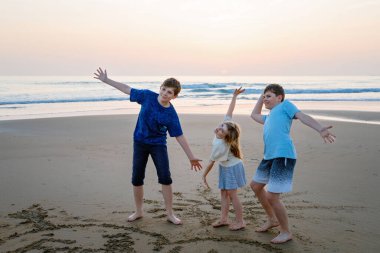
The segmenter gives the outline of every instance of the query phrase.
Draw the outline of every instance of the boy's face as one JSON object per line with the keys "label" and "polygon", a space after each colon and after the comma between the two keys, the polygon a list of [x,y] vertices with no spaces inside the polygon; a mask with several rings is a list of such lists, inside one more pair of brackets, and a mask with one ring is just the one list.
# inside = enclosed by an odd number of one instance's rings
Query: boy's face
{"label": "boy's face", "polygon": [[274,108],[277,104],[281,103],[282,97],[284,96],[280,95],[276,96],[276,94],[270,91],[268,91],[264,93],[263,98],[263,102],[265,106],[266,109],[270,110]]}
{"label": "boy's face", "polygon": [[175,88],[163,86],[162,87],[161,85],[159,94],[160,98],[160,101],[164,103],[168,103],[171,100],[177,97],[177,95],[174,95],[174,92]]}

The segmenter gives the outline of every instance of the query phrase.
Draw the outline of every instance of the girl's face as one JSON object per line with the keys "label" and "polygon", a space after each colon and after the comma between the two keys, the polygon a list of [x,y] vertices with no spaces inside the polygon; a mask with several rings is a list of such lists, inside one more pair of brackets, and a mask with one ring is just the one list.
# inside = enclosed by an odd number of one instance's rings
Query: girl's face
{"label": "girl's face", "polygon": [[228,133],[228,129],[226,124],[223,123],[217,127],[214,131],[215,134],[218,139],[224,139]]}
{"label": "girl's face", "polygon": [[276,96],[276,94],[270,91],[267,91],[263,96],[263,102],[265,106],[265,108],[270,110],[274,108],[277,104],[281,103],[282,97],[282,95],[280,95]]}

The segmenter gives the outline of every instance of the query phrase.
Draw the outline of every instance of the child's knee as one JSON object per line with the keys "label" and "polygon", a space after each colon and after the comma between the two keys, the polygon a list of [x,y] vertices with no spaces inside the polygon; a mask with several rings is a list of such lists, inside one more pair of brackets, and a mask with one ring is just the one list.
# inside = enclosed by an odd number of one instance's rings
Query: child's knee
{"label": "child's knee", "polygon": [[251,181],[250,185],[251,189],[255,192],[255,194],[259,193],[263,189],[265,185]]}
{"label": "child's knee", "polygon": [[140,179],[134,178],[132,178],[132,185],[135,186],[140,186],[144,185],[144,181]]}
{"label": "child's knee", "polygon": [[172,184],[172,180],[171,177],[161,177],[158,179],[158,183],[164,185],[170,185]]}
{"label": "child's knee", "polygon": [[228,197],[228,191],[227,190],[223,190],[222,188],[221,193],[221,197],[226,198]]}
{"label": "child's knee", "polygon": [[227,194],[230,196],[238,194],[237,193],[237,189],[230,189],[232,190],[227,190]]}
{"label": "child's knee", "polygon": [[268,202],[272,205],[278,203],[279,201],[280,194],[278,193],[269,193],[268,191],[267,196],[267,198]]}
{"label": "child's knee", "polygon": [[157,170],[158,183],[164,185],[170,185],[172,184],[172,180],[170,171],[169,166],[160,166],[163,164],[157,164],[156,170]]}

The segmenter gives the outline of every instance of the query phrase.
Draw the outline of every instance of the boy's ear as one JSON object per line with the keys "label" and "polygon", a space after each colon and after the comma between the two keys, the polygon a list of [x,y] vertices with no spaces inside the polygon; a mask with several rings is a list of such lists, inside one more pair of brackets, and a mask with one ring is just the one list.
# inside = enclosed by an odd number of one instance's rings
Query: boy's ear
{"label": "boy's ear", "polygon": [[278,95],[277,98],[278,96],[280,103],[282,101],[284,96],[283,95]]}

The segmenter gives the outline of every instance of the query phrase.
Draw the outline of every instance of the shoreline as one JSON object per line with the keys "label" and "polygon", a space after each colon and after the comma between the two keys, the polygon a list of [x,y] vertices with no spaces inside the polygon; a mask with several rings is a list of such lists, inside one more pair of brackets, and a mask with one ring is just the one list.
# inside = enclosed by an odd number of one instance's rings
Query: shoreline
{"label": "shoreline", "polygon": [[[29,105],[30,108],[25,109],[14,107],[0,107],[0,112],[4,113],[0,116],[0,121],[31,119],[54,118],[70,117],[93,116],[121,115],[138,114],[140,107],[137,103],[132,103],[128,101],[121,102],[83,103],[51,104],[39,104]],[[356,101],[333,102],[329,101],[323,102],[307,101],[309,102],[295,101],[294,104],[300,109],[321,120],[326,120],[380,125],[380,102]],[[197,115],[212,114],[219,115],[224,114],[229,102],[224,100],[220,101],[184,100],[174,100],[173,104],[179,114],[185,115],[192,114]],[[238,101],[236,107],[234,115],[245,115],[249,116],[256,101]],[[264,108],[262,113],[269,113]],[[5,109],[9,109],[5,112],[4,112]]]}

